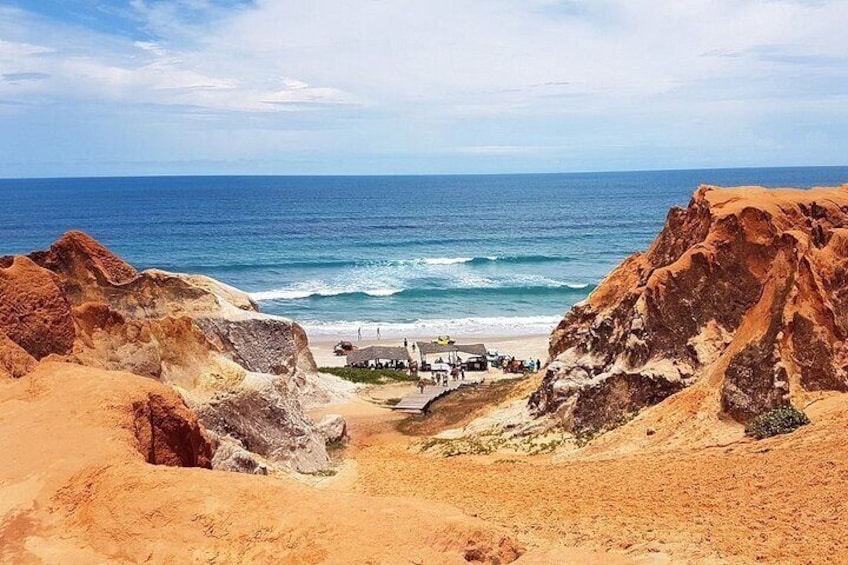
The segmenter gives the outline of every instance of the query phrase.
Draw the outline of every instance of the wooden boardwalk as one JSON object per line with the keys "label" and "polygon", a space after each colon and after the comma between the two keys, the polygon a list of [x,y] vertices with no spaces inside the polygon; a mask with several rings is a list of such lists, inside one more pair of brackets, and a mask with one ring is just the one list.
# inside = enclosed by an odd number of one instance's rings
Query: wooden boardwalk
{"label": "wooden boardwalk", "polygon": [[466,378],[465,380],[461,380],[449,381],[448,386],[432,385],[427,385],[422,394],[416,391],[405,396],[395,405],[391,407],[394,410],[413,413],[424,413],[431,402],[464,386],[473,386],[482,383],[483,379]]}

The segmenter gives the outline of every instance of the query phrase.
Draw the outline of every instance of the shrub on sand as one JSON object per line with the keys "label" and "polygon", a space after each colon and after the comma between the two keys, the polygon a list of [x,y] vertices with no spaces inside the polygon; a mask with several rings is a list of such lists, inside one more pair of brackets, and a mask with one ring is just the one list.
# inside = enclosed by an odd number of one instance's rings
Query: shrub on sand
{"label": "shrub on sand", "polygon": [[318,372],[332,374],[352,382],[367,384],[380,384],[397,381],[409,381],[413,380],[407,373],[400,371],[388,369],[367,369],[347,367],[321,367]]}
{"label": "shrub on sand", "polygon": [[745,428],[745,434],[759,439],[763,439],[777,435],[789,433],[800,427],[810,423],[808,417],[802,412],[790,405],[776,408],[762,414],[753,419]]}

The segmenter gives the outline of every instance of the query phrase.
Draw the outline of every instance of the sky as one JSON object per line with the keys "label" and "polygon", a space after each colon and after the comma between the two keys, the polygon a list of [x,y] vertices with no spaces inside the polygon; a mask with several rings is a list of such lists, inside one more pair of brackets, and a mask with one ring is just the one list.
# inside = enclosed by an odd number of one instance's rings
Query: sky
{"label": "sky", "polygon": [[848,163],[848,0],[777,0],[381,0],[0,0],[0,177],[178,174],[381,174],[559,172],[762,166],[841,165]]}

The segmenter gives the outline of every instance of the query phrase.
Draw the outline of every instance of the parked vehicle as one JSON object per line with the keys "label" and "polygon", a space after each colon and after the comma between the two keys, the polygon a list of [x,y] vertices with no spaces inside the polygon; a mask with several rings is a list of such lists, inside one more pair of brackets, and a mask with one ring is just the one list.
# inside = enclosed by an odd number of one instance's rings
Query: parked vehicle
{"label": "parked vehicle", "polygon": [[349,353],[358,349],[358,347],[348,341],[341,341],[335,345],[333,351],[338,356],[343,356]]}
{"label": "parked vehicle", "polygon": [[500,354],[498,350],[492,349],[487,350],[487,356],[486,358],[490,365],[495,365],[501,362],[503,358]]}
{"label": "parked vehicle", "polygon": [[461,364],[462,368],[468,371],[486,371],[488,368],[488,363],[487,359],[481,356],[475,356],[471,357]]}

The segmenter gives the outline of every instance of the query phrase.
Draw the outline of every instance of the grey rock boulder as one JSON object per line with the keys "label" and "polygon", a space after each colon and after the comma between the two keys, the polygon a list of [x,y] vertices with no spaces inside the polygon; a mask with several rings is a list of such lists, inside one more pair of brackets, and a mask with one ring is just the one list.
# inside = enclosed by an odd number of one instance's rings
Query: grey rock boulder
{"label": "grey rock boulder", "polygon": [[287,378],[263,373],[248,372],[239,386],[232,390],[219,392],[206,402],[196,403],[193,407],[206,428],[222,436],[229,436],[237,441],[247,450],[258,454],[271,462],[286,466],[300,473],[312,473],[328,469],[330,465],[324,438],[309,419],[304,415],[294,386]]}
{"label": "grey rock boulder", "polygon": [[318,372],[308,346],[308,341],[304,330],[297,324],[287,319],[258,314],[251,315],[246,314],[238,318],[208,317],[197,317],[195,322],[212,342],[219,346],[220,350],[229,352],[235,361],[249,371],[279,375],[294,375],[299,371],[313,373]]}
{"label": "grey rock boulder", "polygon": [[255,454],[246,450],[234,439],[227,437],[217,439],[217,445],[212,460],[212,467],[216,470],[249,474],[268,475],[268,470],[267,465]]}
{"label": "grey rock boulder", "polygon": [[346,422],[343,416],[336,414],[328,414],[321,419],[316,425],[317,430],[324,438],[327,444],[342,443],[347,439],[347,433]]}

